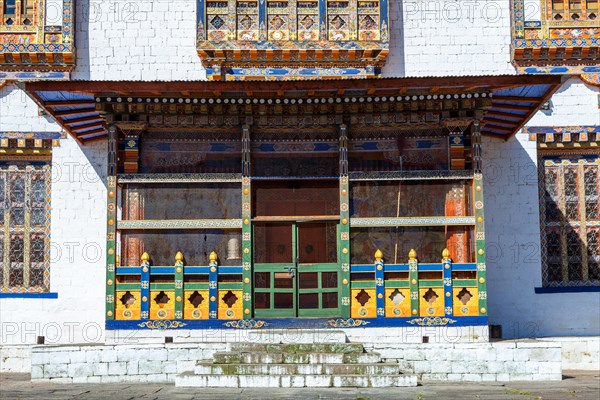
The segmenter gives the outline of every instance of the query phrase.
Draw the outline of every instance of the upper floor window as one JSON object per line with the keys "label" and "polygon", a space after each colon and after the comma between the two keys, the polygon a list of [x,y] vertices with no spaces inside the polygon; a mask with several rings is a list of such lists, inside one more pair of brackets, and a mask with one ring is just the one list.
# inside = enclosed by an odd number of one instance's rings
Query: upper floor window
{"label": "upper floor window", "polygon": [[9,25],[34,25],[37,23],[36,18],[38,4],[38,0],[2,0],[0,3],[0,15],[2,17],[0,24],[11,26]]}
{"label": "upper floor window", "polygon": [[49,292],[50,206],[51,167],[48,158],[33,158],[26,161],[19,159],[1,158],[0,163],[0,292]]}
{"label": "upper floor window", "polygon": [[574,21],[581,20],[596,20],[598,17],[599,6],[600,0],[549,0],[549,5],[547,6],[551,9],[552,15],[552,19],[556,21],[570,20]]}
{"label": "upper floor window", "polygon": [[598,156],[582,154],[570,156],[542,155],[540,168],[541,202],[540,207],[543,281],[543,285],[555,287],[572,286],[593,286],[600,285],[600,220],[599,216],[600,208],[600,165]]}

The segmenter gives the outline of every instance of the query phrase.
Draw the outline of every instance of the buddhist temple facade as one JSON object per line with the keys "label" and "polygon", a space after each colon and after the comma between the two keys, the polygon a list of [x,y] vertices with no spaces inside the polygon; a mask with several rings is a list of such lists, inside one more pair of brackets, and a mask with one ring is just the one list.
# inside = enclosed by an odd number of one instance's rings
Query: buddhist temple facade
{"label": "buddhist temple facade", "polygon": [[424,1],[416,0],[179,0],[175,1],[53,0],[0,0],[0,317],[0,346],[28,346],[36,344],[111,343],[132,335],[141,340],[228,335],[296,329],[345,333],[349,341],[413,343],[484,342],[493,339],[600,335],[600,148],[599,0]]}

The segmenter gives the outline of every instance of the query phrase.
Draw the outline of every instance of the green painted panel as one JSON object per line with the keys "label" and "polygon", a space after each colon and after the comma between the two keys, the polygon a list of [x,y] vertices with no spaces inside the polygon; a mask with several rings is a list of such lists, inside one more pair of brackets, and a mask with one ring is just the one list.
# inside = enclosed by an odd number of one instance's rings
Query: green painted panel
{"label": "green painted panel", "polygon": [[477,286],[477,280],[475,279],[457,279],[452,281],[453,285],[453,286],[457,287],[458,286],[466,286],[473,287]]}
{"label": "green painted panel", "polygon": [[354,289],[364,289],[375,288],[375,281],[352,281],[351,284],[351,288]]}
{"label": "green painted panel", "polygon": [[388,288],[409,288],[411,283],[407,280],[403,281],[397,280],[387,280],[389,281],[385,281],[385,287]]}
{"label": "green painted panel", "polygon": [[121,291],[134,290],[138,291],[141,290],[141,284],[139,283],[121,283],[116,285],[116,290]]}

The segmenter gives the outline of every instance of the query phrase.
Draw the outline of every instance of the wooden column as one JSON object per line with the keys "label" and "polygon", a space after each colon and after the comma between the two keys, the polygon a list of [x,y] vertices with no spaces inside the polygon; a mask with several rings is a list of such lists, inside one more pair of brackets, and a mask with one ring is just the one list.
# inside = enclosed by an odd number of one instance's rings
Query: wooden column
{"label": "wooden column", "polygon": [[473,122],[472,131],[475,174],[474,175],[474,197],[473,202],[475,206],[475,215],[476,221],[475,232],[478,294],[479,315],[487,315],[487,283],[486,260],[485,235],[484,224],[484,208],[483,185],[483,176],[481,170],[481,144],[480,121],[477,120]]}
{"label": "wooden column", "polygon": [[242,129],[242,218],[243,222],[242,227],[242,276],[243,280],[242,284],[243,294],[243,310],[244,319],[251,319],[253,315],[252,282],[253,274],[252,267],[253,255],[251,213],[252,215],[251,198],[251,185],[250,176],[251,172],[250,155],[250,127],[245,125]]}
{"label": "wooden column", "polygon": [[349,228],[350,224],[349,197],[348,160],[348,149],[347,126],[342,124],[340,126],[339,169],[340,179],[339,183],[340,197],[340,224],[338,241],[339,247],[340,278],[338,282],[341,283],[341,316],[344,318],[349,318],[351,313],[350,288],[350,232]]}
{"label": "wooden column", "polygon": [[116,255],[116,229],[117,207],[117,139],[118,131],[115,125],[108,126],[108,159],[107,194],[107,246],[106,260],[107,264],[106,277],[106,316],[107,320],[113,320],[115,309],[115,277]]}

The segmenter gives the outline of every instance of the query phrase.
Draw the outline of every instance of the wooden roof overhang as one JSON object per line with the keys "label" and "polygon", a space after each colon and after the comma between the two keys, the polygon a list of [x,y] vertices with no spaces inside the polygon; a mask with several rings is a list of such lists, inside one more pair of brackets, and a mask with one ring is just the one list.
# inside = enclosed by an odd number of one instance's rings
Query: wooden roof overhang
{"label": "wooden roof overhang", "polygon": [[68,132],[81,143],[106,137],[106,113],[118,113],[126,104],[162,104],[166,106],[211,104],[270,105],[286,104],[304,101],[316,104],[365,102],[377,104],[388,102],[408,101],[413,104],[483,96],[488,99],[483,110],[482,134],[507,139],[517,132],[540,107],[562,85],[562,75],[505,75],[503,76],[454,77],[390,78],[347,80],[299,81],[196,81],[189,82],[95,81],[42,81],[26,83],[26,89],[38,103]]}

